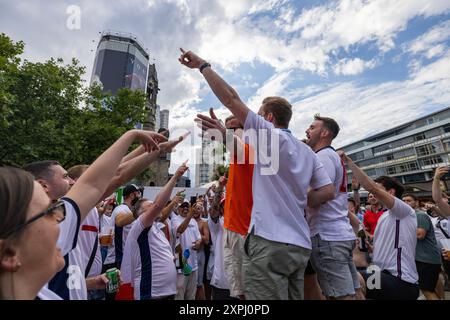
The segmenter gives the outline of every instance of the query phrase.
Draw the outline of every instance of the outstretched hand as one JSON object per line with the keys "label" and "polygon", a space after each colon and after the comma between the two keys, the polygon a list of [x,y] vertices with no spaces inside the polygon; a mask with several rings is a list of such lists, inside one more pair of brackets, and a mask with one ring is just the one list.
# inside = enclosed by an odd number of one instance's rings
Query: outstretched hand
{"label": "outstretched hand", "polygon": [[179,178],[189,169],[187,165],[187,159],[177,170],[175,173],[175,175],[178,179]]}
{"label": "outstretched hand", "polygon": [[449,172],[449,167],[447,166],[440,166],[442,167],[438,167],[435,172],[434,178],[437,179],[441,179],[445,174]]}
{"label": "outstretched hand", "polygon": [[159,150],[159,144],[168,141],[167,137],[164,136],[155,132],[149,131],[140,130],[136,130],[136,136],[137,138],[143,146],[145,151],[147,152],[151,152],[157,150]]}
{"label": "outstretched hand", "polygon": [[225,137],[226,132],[226,128],[223,124],[216,116],[214,112],[213,108],[210,108],[209,113],[210,113],[210,117],[200,114],[198,114],[196,119],[194,120],[199,128],[203,130],[204,134],[213,140],[215,140],[217,132],[218,130],[222,136],[223,142]]}
{"label": "outstretched hand", "polygon": [[180,63],[192,69],[199,68],[206,62],[202,59],[194,53],[190,51],[186,51],[182,48],[180,48],[181,53],[182,53],[178,59]]}
{"label": "outstretched hand", "polygon": [[190,135],[190,132],[187,132],[175,140],[170,140],[166,142],[159,144],[161,151],[165,152],[170,153],[175,151],[175,147],[184,140]]}

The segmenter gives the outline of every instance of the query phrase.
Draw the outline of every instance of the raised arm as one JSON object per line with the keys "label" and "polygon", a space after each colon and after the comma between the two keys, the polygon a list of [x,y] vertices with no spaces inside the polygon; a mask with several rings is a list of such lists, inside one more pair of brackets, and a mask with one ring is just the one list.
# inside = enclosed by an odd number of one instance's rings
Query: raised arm
{"label": "raised arm", "polygon": [[140,219],[142,223],[146,228],[152,225],[153,222],[163,210],[165,205],[170,198],[170,196],[179,178],[186,172],[188,168],[184,162],[177,170],[170,180],[158,194],[155,200],[152,204],[145,208]]}
{"label": "raised arm", "polygon": [[216,72],[212,70],[211,66],[205,67],[207,62],[190,51],[186,52],[182,49],[180,49],[182,53],[179,59],[180,63],[192,69],[200,69],[203,65],[202,73],[207,82],[214,93],[221,103],[233,113],[241,123],[245,123],[245,122],[249,109],[241,100],[237,92],[220,77]]}
{"label": "raised arm", "polygon": [[214,195],[213,202],[211,206],[210,214],[211,220],[215,223],[217,223],[219,219],[220,215],[220,203],[223,195],[223,191],[227,183],[227,177],[223,176],[219,178],[218,188],[217,186],[216,191]]}
{"label": "raised arm", "polygon": [[355,176],[352,177],[352,182],[353,198],[355,202],[355,213],[356,215],[359,211],[360,207],[360,195],[359,193],[360,185]]}
{"label": "raised arm", "polygon": [[153,132],[138,130],[131,130],[122,135],[119,139],[100,156],[96,160],[76,182],[67,194],[67,197],[75,201],[80,209],[81,220],[82,222],[88,213],[97,203],[104,193],[110,182],[114,176],[119,165],[126,153],[129,147],[135,140],[139,140],[144,146],[145,151],[150,152],[159,149],[158,143],[168,140],[163,136]]}
{"label": "raised arm", "polygon": [[[145,152],[144,147],[140,145],[140,146],[133,150],[124,157],[121,162],[121,165],[126,162],[137,157],[141,155]],[[119,168],[120,170],[120,165]]]}
{"label": "raised arm", "polygon": [[339,152],[344,161],[346,161],[353,174],[364,189],[371,193],[389,209],[393,209],[395,201],[395,197],[389,193],[382,187],[376,184],[376,182],[366,175],[363,170],[361,170],[344,152]]}
{"label": "raised arm", "polygon": [[[102,196],[99,200],[101,200],[113,193],[116,189],[122,185],[124,185],[147,168],[152,162],[156,160],[161,153],[169,153],[173,151],[175,147],[185,139],[190,133],[187,133],[177,139],[164,142],[159,144],[159,150],[156,150],[149,153],[144,153],[140,155],[136,156],[125,162],[121,163],[115,175],[106,190]],[[142,148],[140,147],[134,150]]]}
{"label": "raised arm", "polygon": [[182,223],[178,226],[177,230],[177,234],[181,234],[184,233],[192,218],[194,213],[194,206],[192,206],[189,211],[186,217]]}
{"label": "raised arm", "polygon": [[441,167],[438,167],[435,172],[432,185],[432,197],[438,208],[442,216],[446,217],[450,217],[450,205],[449,205],[447,200],[442,197],[442,192],[440,186],[440,180],[445,174],[449,172],[449,167],[445,166]]}
{"label": "raised arm", "polygon": [[167,206],[163,209],[161,218],[161,222],[163,222],[169,217],[171,212],[172,212],[174,208],[178,203],[178,205],[182,203],[184,199],[183,197],[179,195],[179,194],[184,191],[181,191],[176,194],[176,195]]}

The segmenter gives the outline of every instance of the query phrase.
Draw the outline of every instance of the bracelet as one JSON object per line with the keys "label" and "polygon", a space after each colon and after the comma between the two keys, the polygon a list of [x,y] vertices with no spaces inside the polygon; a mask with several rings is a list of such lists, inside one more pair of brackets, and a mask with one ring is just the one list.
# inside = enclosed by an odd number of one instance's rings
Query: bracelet
{"label": "bracelet", "polygon": [[200,73],[202,73],[205,68],[210,67],[212,67],[210,66],[212,65],[207,62],[206,62],[202,65],[201,65],[199,69]]}

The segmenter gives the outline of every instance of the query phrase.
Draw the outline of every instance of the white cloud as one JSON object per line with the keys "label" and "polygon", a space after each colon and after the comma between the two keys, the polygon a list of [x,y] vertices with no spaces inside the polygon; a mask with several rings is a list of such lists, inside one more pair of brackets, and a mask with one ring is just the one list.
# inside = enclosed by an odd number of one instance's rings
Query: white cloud
{"label": "white cloud", "polygon": [[334,66],[333,70],[336,75],[356,75],[361,73],[365,70],[374,68],[376,64],[375,60],[365,61],[359,58],[355,58],[353,59],[343,59],[338,62],[339,63]]}
{"label": "white cloud", "polygon": [[[315,5],[299,11],[299,1],[277,0],[118,0],[113,2],[80,0],[76,2],[82,10],[82,29],[73,32],[66,28],[66,8],[73,1],[63,0],[50,3],[43,0],[3,0],[0,9],[0,29],[16,40],[24,40],[26,44],[25,58],[41,61],[52,57],[62,57],[67,61],[76,56],[87,69],[86,80],[90,78],[96,48],[92,40],[98,40],[98,31],[113,29],[134,33],[144,41],[156,62],[161,90],[157,99],[163,108],[171,110],[171,127],[189,128],[196,113],[205,107],[200,102],[210,90],[198,72],[183,68],[177,61],[179,46],[196,51],[211,63],[228,71],[238,72],[242,63],[261,63],[274,69],[265,83],[258,77],[248,78],[242,77],[243,81],[231,85],[253,88],[263,83],[247,101],[253,110],[257,110],[263,97],[270,95],[281,95],[296,103],[293,124],[295,132],[301,137],[314,112],[336,116],[345,129],[339,137],[341,143],[381,129],[378,123],[389,116],[392,124],[414,118],[424,106],[449,104],[449,53],[445,42],[449,37],[449,21],[443,22],[409,44],[408,51],[438,60],[428,65],[418,59],[410,64],[411,79],[366,86],[356,82],[317,85],[295,86],[301,74],[311,73],[322,76],[327,80],[334,75],[357,75],[382,63],[381,55],[396,46],[396,39],[412,19],[442,15],[449,12],[450,1],[436,0],[353,0],[331,1],[322,6]],[[375,55],[372,60],[355,54],[354,49],[369,44]],[[228,112],[223,109],[219,112],[224,115]]]}
{"label": "white cloud", "polygon": [[407,45],[406,51],[414,54],[425,53],[426,57],[430,59],[442,53],[446,46],[442,43],[450,38],[450,20],[447,20],[432,28],[424,34],[412,41]]}

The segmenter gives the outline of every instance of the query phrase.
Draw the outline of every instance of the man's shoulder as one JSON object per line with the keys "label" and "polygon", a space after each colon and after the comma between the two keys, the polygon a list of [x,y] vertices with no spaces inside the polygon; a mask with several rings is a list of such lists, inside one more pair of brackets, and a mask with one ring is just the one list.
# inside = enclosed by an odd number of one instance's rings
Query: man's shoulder
{"label": "man's shoulder", "polygon": [[114,209],[112,214],[123,213],[123,212],[127,213],[131,212],[130,208],[125,204],[121,204],[119,205]]}

